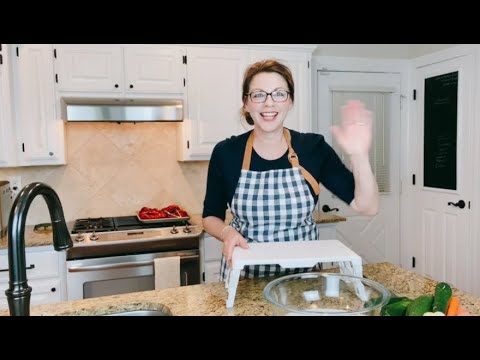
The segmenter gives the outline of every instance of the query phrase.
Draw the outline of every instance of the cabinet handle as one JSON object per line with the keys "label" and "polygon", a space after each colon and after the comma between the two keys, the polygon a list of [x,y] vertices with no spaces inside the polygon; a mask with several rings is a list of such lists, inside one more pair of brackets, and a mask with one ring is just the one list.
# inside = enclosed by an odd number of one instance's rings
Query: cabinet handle
{"label": "cabinet handle", "polygon": [[117,84],[114,85],[116,89],[117,88],[120,86]]}
{"label": "cabinet handle", "polygon": [[55,292],[56,290],[56,289],[54,286],[52,289],[51,287],[51,292]]}
{"label": "cabinet handle", "polygon": [[[24,269],[27,269],[25,270],[33,269],[36,267],[34,266],[36,265],[32,264]],[[7,268],[5,269],[0,269],[0,272],[7,272],[10,270]]]}
{"label": "cabinet handle", "polygon": [[130,87],[131,90],[134,86],[132,84],[131,83],[129,87]]}
{"label": "cabinet handle", "polygon": [[49,152],[49,155],[52,156],[55,154],[53,152]]}

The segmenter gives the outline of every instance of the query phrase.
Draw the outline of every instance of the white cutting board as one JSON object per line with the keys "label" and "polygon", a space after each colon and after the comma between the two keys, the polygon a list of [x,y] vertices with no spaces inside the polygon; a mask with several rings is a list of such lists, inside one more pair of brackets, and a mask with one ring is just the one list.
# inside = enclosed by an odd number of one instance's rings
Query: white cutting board
{"label": "white cutting board", "polygon": [[361,265],[361,257],[354,252],[338,240],[315,240],[313,241],[271,242],[265,243],[249,243],[249,249],[244,249],[237,246],[234,250],[232,258],[232,269],[242,269],[246,265],[277,264],[285,268],[302,267],[311,267],[320,262],[343,262],[350,261]]}

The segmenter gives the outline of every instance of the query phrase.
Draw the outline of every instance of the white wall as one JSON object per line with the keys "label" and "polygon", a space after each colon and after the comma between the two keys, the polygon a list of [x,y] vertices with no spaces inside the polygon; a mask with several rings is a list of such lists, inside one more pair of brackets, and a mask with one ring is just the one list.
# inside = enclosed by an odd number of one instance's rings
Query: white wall
{"label": "white wall", "polygon": [[379,58],[412,59],[430,53],[448,48],[457,45],[455,44],[318,44],[317,48],[312,55],[325,56],[334,56],[357,57]]}

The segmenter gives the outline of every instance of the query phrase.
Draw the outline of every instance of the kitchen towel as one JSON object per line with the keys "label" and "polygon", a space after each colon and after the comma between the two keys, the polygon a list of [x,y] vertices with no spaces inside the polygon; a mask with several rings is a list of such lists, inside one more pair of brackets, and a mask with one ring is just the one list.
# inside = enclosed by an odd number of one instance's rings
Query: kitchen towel
{"label": "kitchen towel", "polygon": [[168,257],[158,258],[154,259],[155,283],[155,290],[161,289],[168,288],[180,287],[180,256],[174,256],[172,257]]}

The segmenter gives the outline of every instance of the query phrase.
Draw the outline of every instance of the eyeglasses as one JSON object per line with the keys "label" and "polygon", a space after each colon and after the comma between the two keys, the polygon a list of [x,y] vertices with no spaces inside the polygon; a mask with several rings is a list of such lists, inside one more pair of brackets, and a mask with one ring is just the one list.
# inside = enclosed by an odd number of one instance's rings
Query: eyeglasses
{"label": "eyeglasses", "polygon": [[251,101],[255,103],[264,103],[269,95],[270,95],[273,101],[276,102],[285,102],[288,98],[290,92],[286,90],[275,90],[274,92],[268,93],[264,91],[254,91],[250,93],[246,94],[250,97]]}

